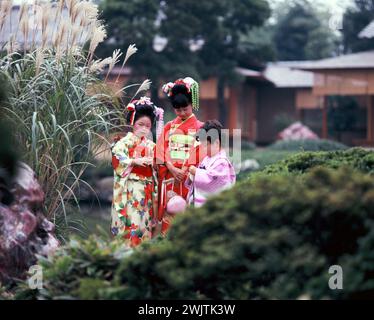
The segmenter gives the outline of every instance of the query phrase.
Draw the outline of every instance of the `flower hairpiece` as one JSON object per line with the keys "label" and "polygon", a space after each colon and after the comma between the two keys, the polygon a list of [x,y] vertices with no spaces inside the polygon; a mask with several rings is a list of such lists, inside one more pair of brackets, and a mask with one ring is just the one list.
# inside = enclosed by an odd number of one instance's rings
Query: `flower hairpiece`
{"label": "flower hairpiece", "polygon": [[171,96],[171,89],[174,87],[175,83],[171,82],[167,82],[169,83],[164,84],[162,87],[163,92],[169,96]]}
{"label": "flower hairpiece", "polygon": [[136,112],[136,105],[153,105],[149,97],[142,96],[140,99],[131,101],[127,106],[126,108],[128,112],[131,112],[130,125],[134,125],[134,123]]}
{"label": "flower hairpiece", "polygon": [[130,125],[133,125],[134,123],[135,116],[136,112],[135,102],[132,102],[128,104],[126,108],[128,112],[131,112],[132,113],[130,119]]}
{"label": "flower hairpiece", "polygon": [[196,111],[199,107],[199,86],[198,84],[193,78],[189,77],[184,77],[186,78],[181,79],[183,78],[178,79],[174,82],[169,82],[163,85],[162,88],[163,92],[169,97],[173,96],[172,95],[172,88],[176,85],[180,84],[185,86],[187,88],[187,92],[192,94],[192,106]]}
{"label": "flower hairpiece", "polygon": [[156,106],[155,105],[155,110],[154,112],[156,116],[157,121],[156,134],[157,139],[159,138],[163,130],[164,124],[164,111],[163,109]]}
{"label": "flower hairpiece", "polygon": [[164,110],[155,106],[149,97],[145,96],[142,97],[136,100],[132,100],[126,107],[127,111],[132,113],[130,120],[130,125],[134,125],[135,116],[136,112],[136,106],[141,105],[146,105],[153,106],[154,108],[154,113],[156,117],[161,119],[163,122],[163,118]]}
{"label": "flower hairpiece", "polygon": [[144,96],[142,97],[138,100],[136,104],[139,105],[139,104],[144,105],[153,105],[153,103],[149,97]]}
{"label": "flower hairpiece", "polygon": [[126,108],[128,111],[134,111],[135,109],[135,104],[133,103],[129,103]]}

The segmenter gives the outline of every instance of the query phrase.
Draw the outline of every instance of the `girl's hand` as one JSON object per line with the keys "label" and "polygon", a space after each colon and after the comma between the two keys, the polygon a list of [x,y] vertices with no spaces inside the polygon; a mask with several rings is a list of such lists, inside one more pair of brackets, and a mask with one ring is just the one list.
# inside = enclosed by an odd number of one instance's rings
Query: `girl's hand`
{"label": "girl's hand", "polygon": [[174,166],[171,162],[167,162],[166,165],[168,169],[173,176],[177,182],[182,182],[184,180],[185,174],[186,173],[185,170],[180,169]]}
{"label": "girl's hand", "polygon": [[196,173],[196,169],[198,169],[194,166],[190,166],[189,169],[189,173],[194,176]]}
{"label": "girl's hand", "polygon": [[146,157],[142,159],[146,159],[145,160],[146,165],[153,165],[154,164],[154,160],[153,157]]}
{"label": "girl's hand", "polygon": [[182,170],[178,168],[174,167],[173,166],[172,170],[170,170],[172,174],[176,180],[177,182],[181,182],[183,181],[185,176],[185,172]]}
{"label": "girl's hand", "polygon": [[133,160],[133,165],[140,166],[144,167],[148,165],[152,165],[153,163],[153,158],[149,157],[144,157],[142,158],[137,158]]}

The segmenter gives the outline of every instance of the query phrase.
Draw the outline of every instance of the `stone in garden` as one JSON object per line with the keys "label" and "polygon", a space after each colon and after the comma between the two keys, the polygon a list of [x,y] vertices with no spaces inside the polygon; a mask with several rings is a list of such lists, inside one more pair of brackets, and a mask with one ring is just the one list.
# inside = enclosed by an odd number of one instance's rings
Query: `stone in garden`
{"label": "stone in garden", "polygon": [[13,195],[13,201],[7,204],[3,202],[0,205],[0,281],[3,283],[8,283],[15,278],[23,278],[30,266],[34,265],[37,261],[37,255],[47,256],[53,253],[59,245],[59,243],[54,234],[54,225],[46,219],[42,212],[44,197],[44,193],[36,178],[34,173],[30,167],[23,163],[18,164],[17,174],[9,185],[9,193]]}

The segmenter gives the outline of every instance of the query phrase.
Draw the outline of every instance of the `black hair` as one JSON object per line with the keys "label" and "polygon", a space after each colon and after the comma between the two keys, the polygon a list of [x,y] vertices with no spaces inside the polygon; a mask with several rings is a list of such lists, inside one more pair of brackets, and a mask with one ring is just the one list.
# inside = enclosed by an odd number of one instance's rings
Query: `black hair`
{"label": "black hair", "polygon": [[214,143],[218,138],[221,145],[222,137],[221,131],[223,128],[222,124],[217,120],[207,120],[204,124],[199,130],[197,137],[200,141],[201,140],[205,138],[210,143]]}
{"label": "black hair", "polygon": [[192,97],[191,92],[188,92],[188,90],[186,86],[182,84],[175,84],[171,90],[171,94],[170,99],[173,108],[177,109],[186,107],[190,104],[192,103]]}
{"label": "black hair", "polygon": [[[155,119],[154,106],[150,105],[135,105],[135,116],[134,123],[140,118],[144,116],[146,116],[151,120],[152,126],[154,123]],[[132,123],[131,122],[132,112],[128,112],[126,118],[128,124]]]}

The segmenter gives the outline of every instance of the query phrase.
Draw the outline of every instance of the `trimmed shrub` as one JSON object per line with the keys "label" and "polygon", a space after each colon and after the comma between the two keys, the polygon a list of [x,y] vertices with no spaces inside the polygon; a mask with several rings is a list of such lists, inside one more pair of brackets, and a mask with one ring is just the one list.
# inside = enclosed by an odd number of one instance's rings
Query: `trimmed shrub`
{"label": "trimmed shrub", "polygon": [[267,149],[274,150],[297,151],[324,151],[343,150],[349,148],[345,145],[334,141],[322,139],[315,140],[309,139],[302,139],[300,140],[284,140],[278,141],[270,145]]}
{"label": "trimmed shrub", "polygon": [[349,166],[356,170],[366,173],[372,174],[374,171],[374,152],[372,151],[361,148],[352,148],[344,151],[320,152],[304,152],[296,154],[283,160],[268,166],[261,172],[259,173],[260,175],[267,174],[287,174],[289,173],[298,174],[306,172],[311,169],[318,166],[322,166],[335,169],[345,166]]}
{"label": "trimmed shrub", "polygon": [[276,162],[284,159],[296,153],[292,151],[277,151],[266,149],[257,149],[255,150],[242,151],[241,155],[242,161],[244,161],[248,159],[252,159],[257,161],[258,162],[260,166],[260,170],[267,166]]}
{"label": "trimmed shrub", "polygon": [[[169,240],[171,244],[134,254],[131,259],[124,261],[118,275],[119,283],[125,290],[120,294],[111,296],[117,298],[138,297],[163,298],[255,299],[282,298],[296,298],[303,294],[316,298],[351,298],[361,296],[374,296],[374,286],[370,275],[374,270],[371,253],[368,249],[373,240],[372,224],[374,213],[374,182],[371,177],[342,168],[336,172],[318,167],[301,179],[293,176],[259,177],[253,181],[242,183],[214,199],[198,210],[192,210],[178,219],[170,232]],[[329,267],[336,264],[343,266],[345,283],[354,282],[343,291],[333,291],[328,288]]]}
{"label": "trimmed shrub", "polygon": [[[107,244],[101,249],[92,241],[93,251],[78,250],[73,246],[68,247],[63,255],[58,255],[50,262],[45,264],[45,288],[37,294],[38,299],[67,296],[77,298],[146,299],[267,299],[280,298],[293,299],[305,295],[314,298],[351,298],[374,297],[374,282],[372,278],[374,267],[372,249],[374,242],[374,181],[371,176],[348,168],[334,170],[323,168],[314,168],[303,175],[262,175],[238,184],[233,188],[210,200],[202,208],[189,210],[186,214],[177,217],[167,239],[157,243],[145,243],[118,263]],[[328,271],[331,265],[340,265],[344,272],[344,290],[331,290],[328,285],[330,275]]]}
{"label": "trimmed shrub", "polygon": [[241,146],[242,150],[255,150],[256,148],[256,144],[253,142],[244,140],[243,142],[242,140]]}

